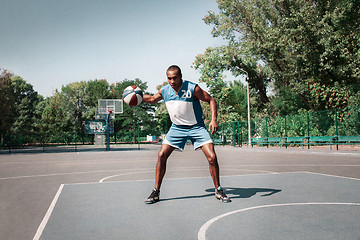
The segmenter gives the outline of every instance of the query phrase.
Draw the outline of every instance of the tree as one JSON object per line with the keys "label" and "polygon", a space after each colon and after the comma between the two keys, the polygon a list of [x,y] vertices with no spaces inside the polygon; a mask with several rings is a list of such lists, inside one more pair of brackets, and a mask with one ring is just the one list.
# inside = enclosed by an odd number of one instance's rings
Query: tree
{"label": "tree", "polygon": [[12,87],[15,106],[14,108],[15,120],[11,126],[11,130],[12,134],[18,138],[19,143],[26,143],[34,141],[38,138],[38,134],[39,130],[36,124],[40,119],[41,115],[37,115],[36,107],[43,98],[34,90],[32,85],[28,83],[22,78],[19,76],[13,76],[11,79],[12,83]]}
{"label": "tree", "polygon": [[[266,0],[218,0],[219,14],[210,11],[204,19],[205,23],[213,26],[213,37],[222,37],[228,40],[228,46],[222,48],[220,54],[214,55],[227,59],[228,63],[215,68],[210,64],[203,64],[205,68],[208,72],[215,71],[219,68],[232,70],[232,67],[241,68],[250,73],[256,71],[256,64],[260,61],[271,69],[264,77],[259,78],[259,84],[255,84],[255,78],[250,77],[250,85],[258,91],[264,100],[258,99],[266,104],[266,99],[264,94],[267,84],[271,80],[273,84],[274,98],[292,95],[291,99],[301,100],[302,104],[297,104],[300,108],[315,109],[342,107],[348,103],[348,96],[341,94],[347,92],[353,94],[359,90],[359,63],[359,50],[358,46],[360,29],[359,20],[359,5],[356,0],[326,1],[313,1],[309,2],[298,0],[291,1],[281,0],[270,1]],[[320,101],[311,89],[319,84],[325,89]],[[335,89],[339,100],[329,104],[329,100],[333,97]],[[281,111],[277,106],[272,106],[277,111]],[[206,69],[207,65],[211,68]]]}
{"label": "tree", "polygon": [[[230,44],[228,46],[224,46],[206,49],[205,53],[197,56],[194,65],[195,69],[200,70],[201,74],[200,82],[205,82],[210,90],[210,93],[220,102],[224,103],[228,95],[227,91],[229,87],[229,83],[225,82],[225,74],[229,72],[235,77],[242,76],[249,78],[249,83],[252,95],[258,99],[252,105],[254,109],[262,110],[269,101],[267,94],[268,90],[268,85],[271,79],[269,76],[271,72],[268,67],[260,65],[254,57],[247,57],[240,52],[238,47]],[[242,107],[242,109],[247,107],[246,101]],[[219,111],[223,111],[222,107],[221,105]]]}
{"label": "tree", "polygon": [[223,83],[224,75],[227,71],[231,72],[233,76],[237,77],[241,75],[249,78],[250,87],[254,90],[258,98],[260,105],[266,104],[269,100],[267,94],[267,90],[268,84],[271,80],[269,70],[266,66],[261,66],[258,61],[258,59],[252,56],[248,56],[241,52],[239,46],[229,43],[229,46],[222,46],[214,48],[211,47],[206,49],[205,53],[197,56],[193,66],[200,71],[202,75],[199,81],[205,82],[214,94],[220,93],[226,84]]}
{"label": "tree", "polygon": [[[115,119],[115,132],[119,133],[123,136],[127,136],[131,137],[131,141],[135,142],[136,134],[140,125],[142,126],[142,133],[152,134],[156,130],[152,128],[150,123],[154,120],[155,105],[153,105],[146,103],[142,103],[135,107],[131,107],[125,104],[124,103],[123,110],[123,114],[119,114]],[[112,85],[111,88],[112,97],[116,99],[122,98],[122,94],[125,88],[131,85],[137,86],[143,90],[144,94],[150,94],[146,92],[147,87],[147,83],[140,80],[141,79],[136,78],[135,80],[130,80],[126,79],[117,83]]]}
{"label": "tree", "polygon": [[72,128],[68,130],[74,135],[74,140],[75,140],[75,136],[80,137],[83,139],[85,130],[83,124],[86,119],[83,115],[87,115],[86,112],[90,110],[84,103],[86,88],[87,83],[84,81],[79,82],[74,82],[62,87],[61,95],[63,96],[62,99],[66,100],[62,104],[64,107],[64,109],[67,113],[66,117],[69,117],[68,122],[70,122],[71,127]]}
{"label": "tree", "polygon": [[6,70],[0,68],[1,73],[0,74],[0,113],[1,111],[0,118],[0,141],[1,145],[4,145],[6,136],[9,134],[9,131],[12,124],[15,120],[15,104],[11,83],[11,78],[13,75]]}
{"label": "tree", "polygon": [[[171,125],[171,120],[165,104],[166,103],[162,101],[156,104],[155,119],[157,124],[156,125],[156,135],[164,134],[164,133],[168,132],[169,129]],[[156,87],[157,91],[160,91],[161,87],[162,87],[168,84],[168,82],[166,81]]]}
{"label": "tree", "polygon": [[229,116],[228,115],[229,121],[237,121],[240,119],[246,119],[247,117],[247,92],[246,88],[240,81],[236,80],[233,81],[235,82],[230,82],[229,85],[225,100],[224,98],[224,102],[227,106],[231,106],[228,112]]}
{"label": "tree", "polygon": [[64,102],[68,100],[60,93],[56,91],[53,96],[45,99],[41,104],[43,107],[40,129],[42,134],[43,142],[55,142],[59,143],[60,142],[67,143],[73,140],[73,134],[71,130],[73,125],[73,124],[70,120],[70,113],[64,108]]}
{"label": "tree", "polygon": [[108,99],[112,97],[112,96],[109,83],[104,79],[99,79],[101,80],[94,79],[96,80],[91,80],[86,82],[85,91],[83,98],[83,104],[86,106],[87,110],[84,114],[84,118],[89,119],[94,119],[98,105],[98,100],[101,99]]}

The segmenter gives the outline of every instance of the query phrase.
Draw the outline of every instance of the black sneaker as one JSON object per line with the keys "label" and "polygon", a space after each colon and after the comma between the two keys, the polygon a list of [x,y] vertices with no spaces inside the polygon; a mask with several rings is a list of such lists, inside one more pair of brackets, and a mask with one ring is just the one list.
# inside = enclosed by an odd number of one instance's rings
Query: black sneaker
{"label": "black sneaker", "polygon": [[222,189],[220,190],[216,189],[215,192],[215,196],[217,199],[222,201],[223,202],[228,203],[226,202],[231,202],[230,197],[229,199],[225,193],[224,193]]}
{"label": "black sneaker", "polygon": [[160,190],[153,189],[152,193],[150,195],[145,201],[146,204],[151,204],[155,203],[159,201],[159,198]]}

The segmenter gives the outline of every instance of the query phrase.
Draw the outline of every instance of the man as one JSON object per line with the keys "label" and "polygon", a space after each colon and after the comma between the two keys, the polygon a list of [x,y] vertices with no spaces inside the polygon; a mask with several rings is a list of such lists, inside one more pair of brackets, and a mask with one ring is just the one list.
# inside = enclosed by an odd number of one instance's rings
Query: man
{"label": "man", "polygon": [[171,153],[176,149],[183,150],[186,142],[189,139],[193,142],[194,149],[201,148],[209,163],[209,169],[215,188],[215,194],[216,198],[225,202],[230,202],[230,200],[223,191],[220,185],[219,172],[219,168],[215,151],[214,146],[209,134],[206,130],[202,117],[202,109],[199,100],[204,101],[209,103],[211,112],[212,119],[209,125],[209,129],[214,133],[218,130],[217,117],[217,105],[215,99],[202,89],[196,84],[182,79],[181,69],[177,65],[172,65],[167,69],[166,76],[169,84],[162,87],[159,92],[153,95],[143,95],[143,101],[149,103],[156,103],[163,99],[169,112],[170,118],[173,123],[162,144],[158,157],[156,168],[155,188],[145,202],[149,204],[154,203],[160,200],[159,196],[161,184],[166,171],[166,166],[167,160]]}

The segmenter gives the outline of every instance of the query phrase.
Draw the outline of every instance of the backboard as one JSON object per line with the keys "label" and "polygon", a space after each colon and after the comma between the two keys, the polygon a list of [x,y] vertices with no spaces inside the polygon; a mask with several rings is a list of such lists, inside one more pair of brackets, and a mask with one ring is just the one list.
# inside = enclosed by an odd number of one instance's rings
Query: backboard
{"label": "backboard", "polygon": [[85,129],[87,134],[105,134],[106,132],[106,125],[105,121],[101,120],[95,120],[91,121],[86,121],[85,124]]}
{"label": "backboard", "polygon": [[[85,130],[87,134],[106,134],[106,128],[107,126],[105,121],[103,120],[87,120],[89,121],[85,121]],[[114,131],[114,127],[112,123],[108,125],[110,126],[109,127],[110,133],[113,133]]]}
{"label": "backboard", "polygon": [[99,99],[98,102],[98,114],[111,114],[111,113],[115,114],[119,114],[123,113],[123,100],[121,99]]}
{"label": "backboard", "polygon": [[111,110],[107,110],[109,111],[105,114],[100,114],[98,110],[96,110],[96,112],[95,119],[99,120],[101,119],[105,120],[108,119],[112,120],[115,119],[115,112]]}

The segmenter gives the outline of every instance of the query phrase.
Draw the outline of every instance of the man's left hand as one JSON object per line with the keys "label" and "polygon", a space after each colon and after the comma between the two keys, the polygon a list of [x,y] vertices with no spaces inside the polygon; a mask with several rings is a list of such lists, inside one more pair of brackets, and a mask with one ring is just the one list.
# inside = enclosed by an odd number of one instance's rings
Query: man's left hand
{"label": "man's left hand", "polygon": [[217,122],[212,120],[209,125],[209,132],[210,130],[212,135],[213,134],[217,132],[218,128],[218,126]]}

